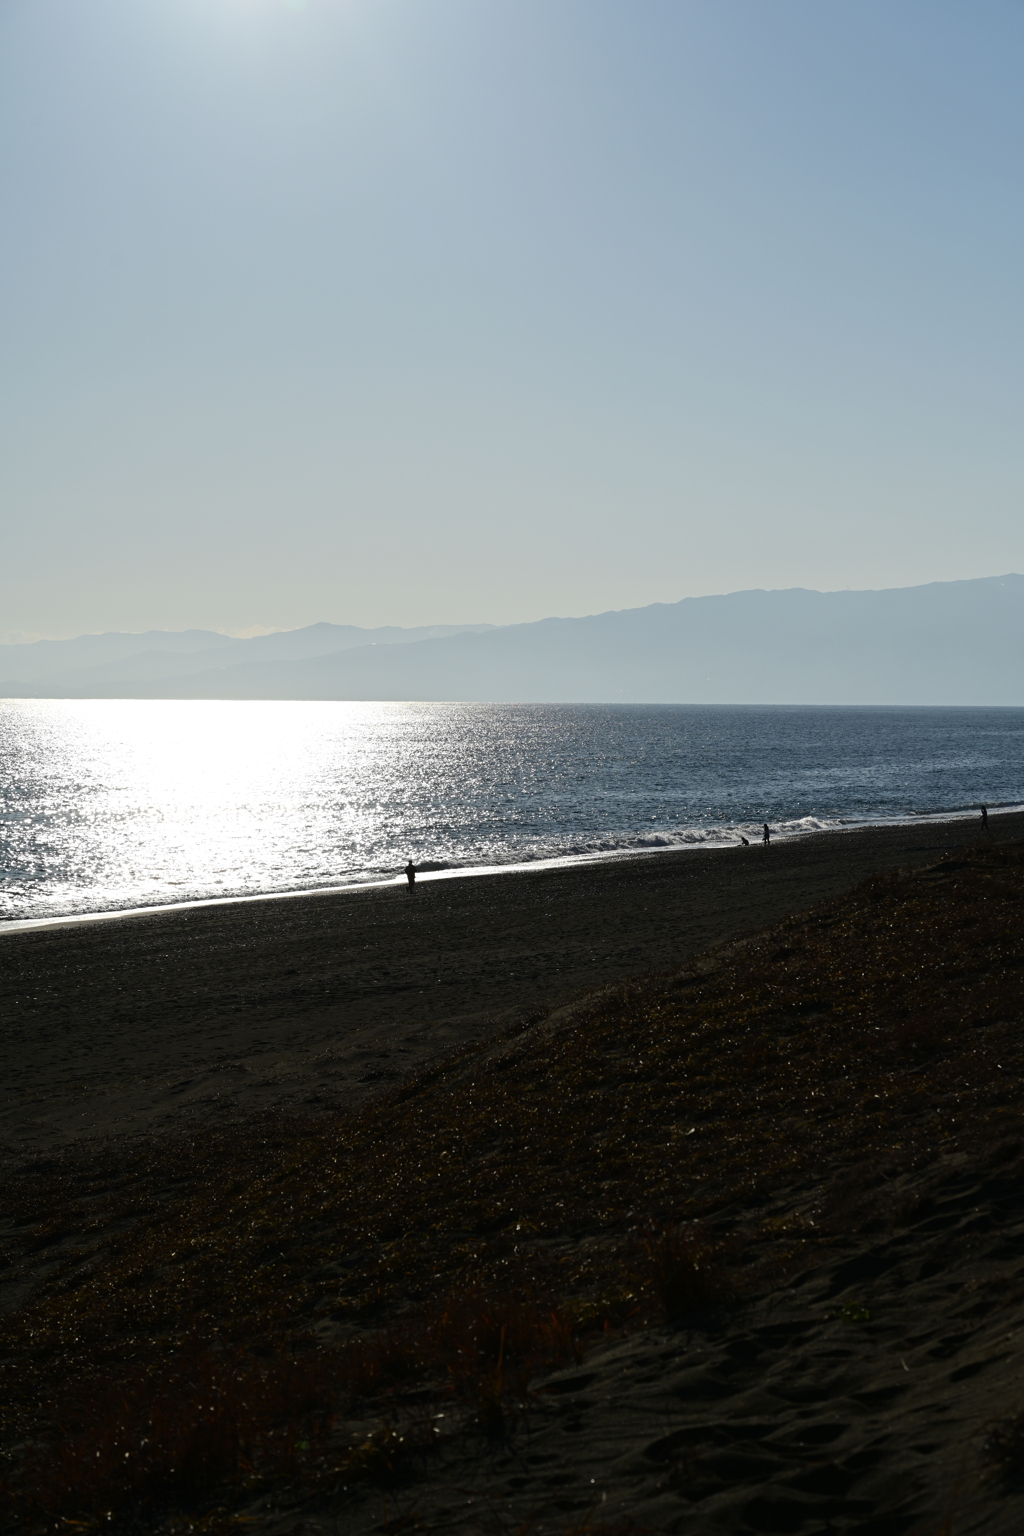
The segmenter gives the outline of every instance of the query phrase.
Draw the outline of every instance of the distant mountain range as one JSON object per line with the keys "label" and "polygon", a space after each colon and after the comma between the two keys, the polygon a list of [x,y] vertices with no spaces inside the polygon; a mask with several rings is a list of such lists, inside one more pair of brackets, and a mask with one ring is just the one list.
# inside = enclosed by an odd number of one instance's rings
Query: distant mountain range
{"label": "distant mountain range", "polygon": [[374,629],[319,623],[297,630],[271,633],[241,640],[212,631],[198,630],[86,635],[66,640],[0,645],[0,693],[8,696],[135,697],[164,696],[135,689],[162,679],[179,680],[208,672],[222,673],[233,665],[299,662],[360,647],[410,643],[493,629],[494,625],[437,625],[412,628],[389,626]]}
{"label": "distant mountain range", "polygon": [[303,699],[482,701],[1024,705],[1024,575],[1013,575],[877,591],[754,590],[587,616],[497,627],[485,625],[369,630],[325,624],[240,641],[208,631],[112,634],[0,647],[0,696],[15,697]]}

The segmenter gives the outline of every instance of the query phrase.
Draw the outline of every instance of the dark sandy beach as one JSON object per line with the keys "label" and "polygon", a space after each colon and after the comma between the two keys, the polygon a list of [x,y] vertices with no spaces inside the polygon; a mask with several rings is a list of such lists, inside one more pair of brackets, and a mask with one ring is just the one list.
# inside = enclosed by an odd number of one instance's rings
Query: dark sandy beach
{"label": "dark sandy beach", "polygon": [[[654,857],[299,899],[191,909],[0,935],[7,1104],[0,1259],[0,1506],[26,1536],[61,1527],[203,1536],[347,1536],[397,1531],[545,1536],[799,1532],[803,1536],[1017,1536],[1024,1521],[1024,1054],[1020,1026],[1024,815],[994,818],[987,838],[974,820],[816,836],[771,847]],[[540,1307],[519,1355],[495,1322],[488,1355],[475,1317],[530,1317]],[[573,1347],[547,1355],[546,1319],[555,1318]],[[678,1305],[657,1275],[705,1288]]]}
{"label": "dark sandy beach", "polygon": [[[880,869],[928,864],[979,839],[979,823],[974,819],[813,835],[771,846],[642,856],[570,867],[435,881],[320,896],[189,909],[0,934],[0,989],[4,1062],[2,1154],[9,1163],[83,1136],[160,1132],[210,1119],[218,1124],[267,1108],[318,1110],[351,1105],[461,1043],[486,1037],[586,989],[683,964],[689,957],[846,891]],[[990,837],[1001,842],[1024,836],[1024,815],[992,816]]]}

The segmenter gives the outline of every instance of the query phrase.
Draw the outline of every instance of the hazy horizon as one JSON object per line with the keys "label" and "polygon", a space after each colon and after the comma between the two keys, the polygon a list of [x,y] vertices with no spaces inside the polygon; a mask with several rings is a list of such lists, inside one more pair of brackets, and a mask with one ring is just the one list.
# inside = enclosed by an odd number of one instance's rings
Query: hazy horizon
{"label": "hazy horizon", "polygon": [[1024,379],[1024,211],[1018,198],[1024,10],[1004,0],[983,8],[935,0],[825,7],[812,0],[649,0],[430,0],[11,0],[0,9],[0,171],[6,236],[0,249],[0,517],[0,634],[30,637],[197,627],[237,636],[286,631],[319,620],[360,626],[531,622],[747,589],[874,590],[974,577],[1024,567],[1024,448],[1017,423]]}

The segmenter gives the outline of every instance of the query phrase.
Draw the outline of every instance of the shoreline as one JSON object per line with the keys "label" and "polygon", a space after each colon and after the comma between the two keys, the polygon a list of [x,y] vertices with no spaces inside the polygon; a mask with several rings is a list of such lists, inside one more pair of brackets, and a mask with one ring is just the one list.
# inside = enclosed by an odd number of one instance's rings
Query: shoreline
{"label": "shoreline", "polygon": [[[61,914],[35,918],[0,919],[0,936],[70,925],[87,924],[191,910],[261,902],[350,895],[402,886],[402,873],[389,877],[341,884],[208,897],[136,907]],[[738,842],[697,842],[568,854],[504,864],[462,866],[417,872],[417,885],[453,879],[481,878],[586,867],[594,864],[675,854],[719,854],[745,846]],[[961,810],[936,812],[878,821],[855,821],[803,831],[772,833],[772,847],[817,837],[858,834],[865,831],[974,822],[981,830],[977,807]],[[1016,802],[989,808],[989,819],[1024,814],[1024,803]]]}
{"label": "shoreline", "polygon": [[[978,821],[964,819],[810,834],[762,847],[684,850],[675,858],[642,855],[526,870],[497,881],[485,876],[365,888],[268,904],[266,898],[10,932],[1,949],[5,1060],[3,1162],[30,1160],[86,1138],[147,1136],[231,1124],[254,1115],[348,1110],[457,1049],[533,1023],[587,992],[682,966],[701,953],[744,938],[893,868],[930,865],[979,841]],[[988,842],[1024,838],[1024,812],[993,816]]]}

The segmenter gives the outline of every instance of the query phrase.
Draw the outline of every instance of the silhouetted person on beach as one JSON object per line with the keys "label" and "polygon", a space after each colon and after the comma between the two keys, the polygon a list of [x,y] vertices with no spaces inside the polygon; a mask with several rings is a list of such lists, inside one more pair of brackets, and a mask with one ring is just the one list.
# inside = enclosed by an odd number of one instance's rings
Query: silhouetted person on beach
{"label": "silhouetted person on beach", "polygon": [[405,874],[410,888],[415,885],[416,873],[416,867],[411,858],[405,867]]}
{"label": "silhouetted person on beach", "polygon": [[981,808],[981,823],[983,832],[988,830],[988,817],[987,808],[984,804]]}
{"label": "silhouetted person on beach", "polygon": [[770,843],[770,829],[768,823],[763,823],[763,845],[767,847]]}
{"label": "silhouetted person on beach", "polygon": [[740,837],[740,841],[743,846],[748,847],[749,845],[749,840],[745,837],[741,835]]}

